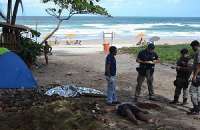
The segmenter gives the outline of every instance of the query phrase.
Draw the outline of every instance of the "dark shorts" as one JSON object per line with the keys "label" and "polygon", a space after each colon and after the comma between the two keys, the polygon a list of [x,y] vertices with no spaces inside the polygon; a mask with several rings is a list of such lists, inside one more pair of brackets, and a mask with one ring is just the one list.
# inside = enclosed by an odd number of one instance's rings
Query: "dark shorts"
{"label": "dark shorts", "polygon": [[130,109],[131,110],[133,114],[135,114],[139,112],[141,112],[136,106],[129,104],[121,104],[123,105],[119,105],[117,109],[117,115],[118,113],[121,117],[122,116],[126,117],[127,116],[126,111],[126,109]]}

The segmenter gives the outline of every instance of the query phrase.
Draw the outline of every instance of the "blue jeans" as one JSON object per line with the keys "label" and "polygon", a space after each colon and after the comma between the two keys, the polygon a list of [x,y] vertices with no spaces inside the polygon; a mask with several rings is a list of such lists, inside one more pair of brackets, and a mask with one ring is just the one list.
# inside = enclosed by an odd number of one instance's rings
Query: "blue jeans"
{"label": "blue jeans", "polygon": [[110,77],[106,76],[107,84],[107,103],[117,102],[115,101],[117,101],[116,88],[116,76],[112,76]]}

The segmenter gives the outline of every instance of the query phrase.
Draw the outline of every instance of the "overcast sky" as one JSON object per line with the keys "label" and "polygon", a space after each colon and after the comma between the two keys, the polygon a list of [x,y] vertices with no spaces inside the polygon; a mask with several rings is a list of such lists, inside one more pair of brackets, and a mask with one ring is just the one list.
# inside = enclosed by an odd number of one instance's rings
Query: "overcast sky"
{"label": "overcast sky", "polygon": [[[111,15],[116,16],[151,16],[166,17],[170,16],[175,17],[200,17],[200,0],[101,0],[100,4],[108,10]],[[46,8],[51,5],[46,5],[41,3],[40,0],[23,0],[25,12],[22,15],[20,10],[19,15],[28,16],[48,16],[45,11],[45,7]],[[1,6],[3,9],[3,5],[5,5],[7,0],[0,0],[1,2]]]}

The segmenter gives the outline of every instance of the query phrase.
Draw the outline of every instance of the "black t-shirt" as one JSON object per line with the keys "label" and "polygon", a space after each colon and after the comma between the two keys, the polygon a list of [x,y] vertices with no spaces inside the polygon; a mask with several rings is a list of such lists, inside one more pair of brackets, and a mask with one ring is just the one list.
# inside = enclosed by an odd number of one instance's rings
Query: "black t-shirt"
{"label": "black t-shirt", "polygon": [[[156,52],[151,52],[146,49],[141,51],[140,51],[137,57],[137,59],[139,59],[143,61],[151,61],[158,60],[159,57],[158,56]],[[140,68],[149,69],[150,69],[154,68],[155,64],[140,63]]]}
{"label": "black t-shirt", "polygon": [[106,70],[106,65],[109,64],[110,64],[110,75],[112,76],[116,76],[116,60],[114,56],[110,54],[106,57],[106,61],[105,65],[106,63],[105,68],[105,75],[108,76],[109,75],[107,71]]}
{"label": "black t-shirt", "polygon": [[[187,69],[180,69],[182,68],[176,70],[177,72],[177,78],[183,78],[188,80],[189,79],[192,72],[191,70]],[[186,57],[180,57],[177,61],[177,66],[184,67],[190,67],[189,62],[190,59]]]}

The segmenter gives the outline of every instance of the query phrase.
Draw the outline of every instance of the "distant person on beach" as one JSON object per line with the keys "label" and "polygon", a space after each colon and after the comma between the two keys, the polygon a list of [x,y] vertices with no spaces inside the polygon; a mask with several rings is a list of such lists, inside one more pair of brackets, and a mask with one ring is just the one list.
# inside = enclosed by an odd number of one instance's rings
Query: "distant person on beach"
{"label": "distant person on beach", "polygon": [[51,55],[52,49],[52,48],[48,43],[46,40],[44,43],[45,44],[44,47],[44,51],[45,61],[48,66],[48,54],[50,53]]}
{"label": "distant person on beach", "polygon": [[191,95],[191,99],[193,106],[193,107],[189,113],[187,114],[195,115],[199,115],[200,109],[200,44],[196,39],[194,42],[193,40],[191,44],[190,44],[192,48],[195,53],[194,55],[193,70],[192,85],[191,83],[190,89],[189,91]]}
{"label": "distant person on beach", "polygon": [[142,46],[146,45],[147,42],[146,41],[142,36],[136,45],[142,45]]}
{"label": "distant person on beach", "polygon": [[117,48],[115,46],[111,46],[109,50],[109,53],[106,58],[105,69],[105,74],[107,82],[107,104],[110,105],[116,104],[119,103],[117,99],[116,88],[116,61],[115,57],[117,53]]}
{"label": "distant person on beach", "polygon": [[140,64],[136,69],[138,73],[137,82],[137,84],[135,92],[135,101],[137,101],[139,96],[140,96],[141,88],[142,84],[146,77],[147,80],[147,82],[149,93],[149,99],[151,100],[155,100],[154,95],[153,79],[154,69],[156,63],[160,63],[160,60],[157,54],[154,50],[155,48],[154,44],[149,44],[145,50],[140,51],[137,57],[136,62]]}
{"label": "distant person on beach", "polygon": [[141,37],[137,44],[137,45],[141,45],[143,41],[143,38]]}
{"label": "distant person on beach", "polygon": [[177,104],[182,90],[183,88],[183,104],[181,105],[186,105],[187,103],[188,95],[188,91],[189,79],[191,75],[192,71],[192,66],[189,64],[190,58],[188,54],[189,53],[188,49],[185,48],[180,51],[180,53],[181,55],[179,59],[178,59],[176,64],[177,66],[175,67],[176,69],[177,74],[176,79],[174,82],[174,84],[176,87],[174,96],[174,100],[171,102],[169,103],[172,104]]}
{"label": "distant person on beach", "polygon": [[56,36],[55,39],[55,43],[54,44],[56,45],[58,43],[57,38]]}

